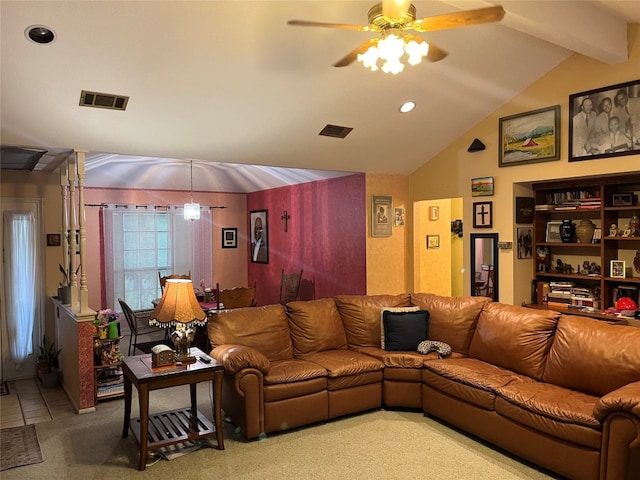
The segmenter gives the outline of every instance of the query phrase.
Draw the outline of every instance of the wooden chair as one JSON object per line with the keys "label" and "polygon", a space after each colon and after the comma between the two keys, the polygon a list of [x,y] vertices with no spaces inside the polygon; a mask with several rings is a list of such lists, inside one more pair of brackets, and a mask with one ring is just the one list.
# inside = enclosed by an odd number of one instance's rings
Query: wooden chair
{"label": "wooden chair", "polygon": [[163,332],[165,341],[168,337],[168,329],[150,325],[149,322],[153,309],[143,310],[134,310],[122,299],[118,297],[118,301],[122,309],[125,318],[131,332],[129,346],[127,355],[130,355],[135,352],[136,345],[138,344],[138,336],[141,335],[151,334],[157,332]]}
{"label": "wooden chair", "polygon": [[188,274],[175,274],[164,276],[161,275],[160,271],[158,271],[159,282],[161,290],[162,294],[163,293],[165,284],[167,279],[191,279],[191,269],[190,271],[189,269]]}
{"label": "wooden chair", "polygon": [[284,269],[282,269],[281,283],[280,288],[280,298],[279,303],[283,305],[289,302],[297,300],[298,297],[303,270],[298,273],[297,272],[286,274],[284,273]]}
{"label": "wooden chair", "polygon": [[218,283],[216,286],[216,300],[218,304],[218,309],[230,309],[248,307],[255,307],[255,301],[256,287],[257,283],[254,283],[254,287],[236,287],[231,289],[221,290]]}

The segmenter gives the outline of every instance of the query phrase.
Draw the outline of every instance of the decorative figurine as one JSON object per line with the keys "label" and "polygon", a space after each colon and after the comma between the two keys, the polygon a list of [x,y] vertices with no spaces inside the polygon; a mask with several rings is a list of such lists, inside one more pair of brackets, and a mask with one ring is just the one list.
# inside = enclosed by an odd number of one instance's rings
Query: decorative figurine
{"label": "decorative figurine", "polygon": [[612,224],[611,225],[609,231],[609,236],[617,236],[618,232],[618,229],[616,224],[614,223]]}

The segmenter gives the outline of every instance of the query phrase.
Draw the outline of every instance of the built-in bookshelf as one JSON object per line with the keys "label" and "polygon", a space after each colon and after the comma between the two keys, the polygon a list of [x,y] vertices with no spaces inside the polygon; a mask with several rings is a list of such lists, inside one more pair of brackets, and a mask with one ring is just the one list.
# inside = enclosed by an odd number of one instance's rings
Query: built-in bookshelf
{"label": "built-in bookshelf", "polygon": [[119,344],[122,336],[115,338],[94,338],[94,370],[95,402],[106,399],[120,397],[124,395],[124,388],[121,356],[119,348]]}
{"label": "built-in bookshelf", "polygon": [[[638,302],[638,292],[640,288],[640,228],[637,224],[640,207],[638,199],[640,195],[640,173],[598,177],[550,181],[533,184],[535,201],[534,224],[534,281],[532,287],[532,301],[540,308],[600,313],[614,307],[619,296],[628,296]],[[575,233],[569,238],[567,234],[571,229],[566,224],[571,224],[580,233],[581,239]]]}

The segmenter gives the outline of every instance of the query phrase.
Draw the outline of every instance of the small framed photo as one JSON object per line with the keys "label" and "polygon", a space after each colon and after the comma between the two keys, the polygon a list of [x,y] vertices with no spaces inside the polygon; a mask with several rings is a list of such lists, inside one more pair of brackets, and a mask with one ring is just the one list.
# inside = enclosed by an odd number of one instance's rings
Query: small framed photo
{"label": "small framed photo", "polygon": [[499,138],[501,146],[499,153],[499,167],[504,167],[556,160],[560,160],[560,105],[535,110],[504,117],[499,119]]}
{"label": "small framed photo", "polygon": [[597,244],[601,243],[602,236],[602,232],[601,228],[595,228],[592,240],[592,243]]}
{"label": "small framed photo", "polygon": [[625,261],[619,260],[610,260],[610,277],[615,278],[625,278],[625,271],[626,265]]}
{"label": "small framed photo", "polygon": [[429,209],[429,218],[432,222],[433,221],[439,220],[439,207],[437,206],[430,206]]}
{"label": "small framed photo", "polygon": [[532,258],[532,249],[533,245],[532,228],[530,227],[517,227],[517,259],[528,259]]}
{"label": "small framed photo", "polygon": [[560,221],[549,221],[546,225],[546,233],[545,240],[547,243],[551,243],[562,242],[560,234],[560,227],[563,223]]}
{"label": "small framed photo", "polygon": [[392,219],[390,218],[393,212],[392,207],[392,196],[373,196],[372,198],[372,205],[371,220],[372,228],[371,233],[372,237],[387,237],[392,235]]}
{"label": "small framed photo", "polygon": [[47,237],[47,246],[60,246],[61,244],[61,235],[59,234],[47,234],[46,239]]}
{"label": "small framed photo", "polygon": [[472,182],[471,188],[473,197],[480,196],[494,196],[494,177],[480,177],[478,178],[474,178],[470,181]]}
{"label": "small framed photo", "polygon": [[612,196],[612,206],[633,206],[633,194],[629,193],[618,193],[617,195],[615,192]]}
{"label": "small framed photo", "polygon": [[427,235],[426,238],[426,243],[427,249],[435,249],[440,247],[440,235]]}
{"label": "small framed photo", "polygon": [[237,228],[222,228],[222,248],[237,248]]}
{"label": "small framed photo", "polygon": [[473,228],[492,228],[492,202],[474,202],[473,205]]}
{"label": "small framed photo", "polygon": [[393,210],[395,211],[394,220],[394,226],[404,226],[405,224],[405,208],[403,207],[397,207]]}

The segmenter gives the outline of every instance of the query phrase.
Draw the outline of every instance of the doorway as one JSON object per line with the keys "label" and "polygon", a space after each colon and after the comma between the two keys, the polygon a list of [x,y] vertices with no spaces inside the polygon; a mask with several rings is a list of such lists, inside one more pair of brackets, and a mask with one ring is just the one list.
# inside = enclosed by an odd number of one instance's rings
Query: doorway
{"label": "doorway", "polygon": [[0,276],[0,344],[1,372],[3,380],[14,380],[35,377],[38,348],[43,330],[44,304],[44,285],[42,265],[43,261],[43,239],[41,223],[41,201],[36,199],[21,199],[3,198],[0,208],[1,215],[0,228],[0,244],[3,254],[3,272],[7,271],[9,255],[12,253],[12,249],[22,253],[27,254],[25,245],[18,245],[13,247],[5,241],[5,230],[4,221],[5,215],[14,212],[24,212],[33,214],[33,235],[36,240],[33,249],[30,253],[34,256],[35,274],[35,291],[31,292],[35,299],[33,326],[31,334],[31,347],[27,352],[25,360],[19,363],[15,361],[11,352],[7,308],[8,302],[16,292],[15,285],[9,284],[4,274]]}

